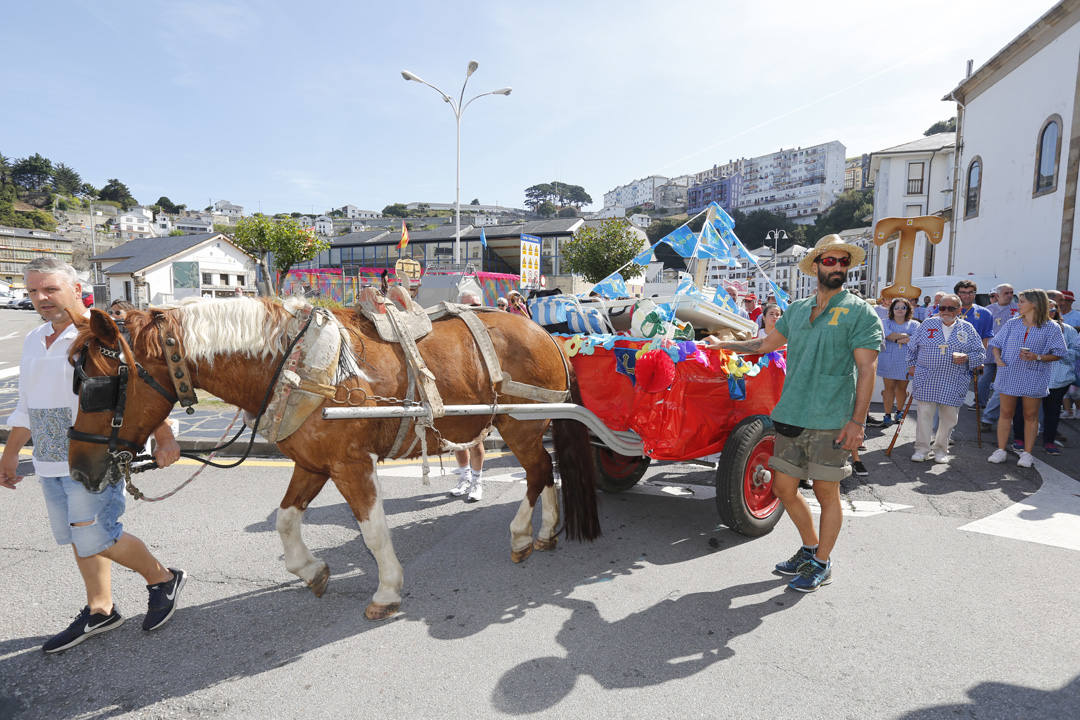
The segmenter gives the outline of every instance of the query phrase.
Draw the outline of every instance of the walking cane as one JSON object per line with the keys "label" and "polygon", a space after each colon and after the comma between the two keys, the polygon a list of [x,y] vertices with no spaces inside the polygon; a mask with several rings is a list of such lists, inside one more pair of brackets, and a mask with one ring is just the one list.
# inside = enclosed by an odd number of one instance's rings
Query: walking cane
{"label": "walking cane", "polygon": [[982,370],[980,368],[976,368],[973,374],[975,407],[977,431],[977,447],[981,449],[982,448],[981,439],[981,414],[978,387],[979,374]]}
{"label": "walking cane", "polygon": [[886,451],[886,456],[890,456],[894,446],[896,443],[903,423],[906,419],[908,413],[914,396],[913,391],[908,397],[903,413],[900,420],[897,424],[894,436]]}

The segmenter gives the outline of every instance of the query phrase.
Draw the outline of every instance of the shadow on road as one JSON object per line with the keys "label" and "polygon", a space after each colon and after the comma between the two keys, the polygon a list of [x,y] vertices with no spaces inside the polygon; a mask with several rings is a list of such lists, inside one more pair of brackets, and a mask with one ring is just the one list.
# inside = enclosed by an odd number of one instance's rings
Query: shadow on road
{"label": "shadow on road", "polygon": [[916,710],[902,716],[902,720],[953,720],[958,717],[981,718],[1023,718],[1027,720],[1058,720],[1069,717],[1075,717],[1080,706],[1080,674],[1060,689],[1048,691],[1004,683],[994,682],[981,683],[968,690],[969,703],[943,705]]}

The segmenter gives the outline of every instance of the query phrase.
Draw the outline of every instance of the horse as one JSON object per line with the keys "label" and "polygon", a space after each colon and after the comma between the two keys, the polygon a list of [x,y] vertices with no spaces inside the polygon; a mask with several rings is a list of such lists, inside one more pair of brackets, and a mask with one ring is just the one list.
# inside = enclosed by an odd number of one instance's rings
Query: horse
{"label": "horse", "polygon": [[[79,329],[70,357],[86,387],[112,386],[115,401],[111,408],[88,411],[82,401],[70,436],[69,459],[72,477],[93,490],[118,479],[118,446],[139,452],[151,432],[165,420],[188,385],[172,379],[178,365],[186,364],[192,391],[198,387],[252,414],[258,413],[289,347],[288,324],[297,311],[314,310],[299,298],[286,301],[240,297],[182,303],[176,307],[127,312],[124,333],[108,314],[93,308],[88,318],[75,318]],[[320,409],[308,415],[296,431],[278,442],[279,449],[295,463],[290,482],[276,514],[276,528],[283,544],[286,569],[304,581],[317,597],[324,593],[330,576],[327,564],[315,557],[301,539],[303,512],[330,478],[348,503],[378,567],[378,586],[364,613],[370,621],[388,618],[399,610],[404,573],[392,546],[375,465],[390,455],[401,425],[401,419],[325,420]],[[518,420],[504,415],[442,417],[420,432],[428,447],[437,447],[441,438],[454,443],[472,442],[493,424],[526,472],[527,490],[510,524],[512,562],[521,562],[534,550],[554,550],[560,517],[551,459],[542,440],[550,422],[562,481],[564,526],[568,539],[592,540],[600,534],[591,448],[587,428],[574,420]],[[473,335],[458,316],[434,320],[431,332],[416,342],[446,405],[533,401],[496,392]],[[514,381],[569,394],[571,401],[580,403],[576,375],[562,350],[540,326],[525,318],[504,312],[478,312],[503,369],[512,369]],[[363,399],[362,405],[393,405],[408,394],[406,359],[400,344],[381,340],[372,321],[352,310],[331,311],[348,338],[357,371],[334,388],[342,398]],[[542,509],[540,529],[534,541],[531,515],[539,498]],[[339,406],[339,401],[327,398],[321,407]],[[413,447],[402,457],[416,457],[421,451]],[[125,380],[117,394],[117,378]]]}

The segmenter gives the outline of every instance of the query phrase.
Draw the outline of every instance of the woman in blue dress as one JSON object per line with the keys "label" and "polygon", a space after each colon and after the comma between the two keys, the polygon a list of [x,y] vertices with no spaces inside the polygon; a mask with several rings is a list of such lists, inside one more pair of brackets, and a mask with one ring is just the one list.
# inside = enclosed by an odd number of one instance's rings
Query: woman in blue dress
{"label": "woman in blue dress", "polygon": [[1007,458],[1006,448],[1014,416],[1020,404],[1024,420],[1024,449],[1017,464],[1021,467],[1032,467],[1033,461],[1032,452],[1038,428],[1038,413],[1042,400],[1049,392],[1053,364],[1068,353],[1060,326],[1051,320],[1049,314],[1049,298],[1043,290],[1031,289],[1018,294],[1018,315],[1002,324],[989,345],[998,369],[994,385],[1000,396],[1000,413],[997,431],[997,450],[987,459],[993,463],[1003,463]]}
{"label": "woman in blue dress", "polygon": [[896,298],[890,303],[888,317],[883,320],[884,343],[878,357],[877,373],[883,380],[882,400],[884,408],[883,427],[888,427],[894,422],[899,422],[902,408],[906,400],[908,381],[907,344],[920,324],[912,318],[911,306],[908,301],[902,298]]}

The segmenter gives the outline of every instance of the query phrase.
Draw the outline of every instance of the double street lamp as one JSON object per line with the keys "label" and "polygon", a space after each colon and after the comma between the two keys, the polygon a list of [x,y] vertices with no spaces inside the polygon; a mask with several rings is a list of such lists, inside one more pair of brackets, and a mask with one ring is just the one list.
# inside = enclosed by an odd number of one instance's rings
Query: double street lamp
{"label": "double street lamp", "polygon": [[469,78],[478,68],[478,62],[471,60],[468,64],[464,83],[456,103],[450,96],[435,86],[427,82],[408,70],[402,70],[401,75],[407,81],[415,81],[427,86],[437,92],[451,108],[456,120],[456,172],[454,265],[460,264],[460,137],[461,117],[467,107],[478,98],[490,95],[510,95],[512,88],[506,87],[476,95],[468,101],[464,101],[465,89]]}
{"label": "double street lamp", "polygon": [[777,281],[778,251],[778,244],[780,240],[787,240],[789,237],[784,229],[777,229],[768,231],[765,242],[772,241],[774,246],[773,265],[772,279],[775,285]]}

